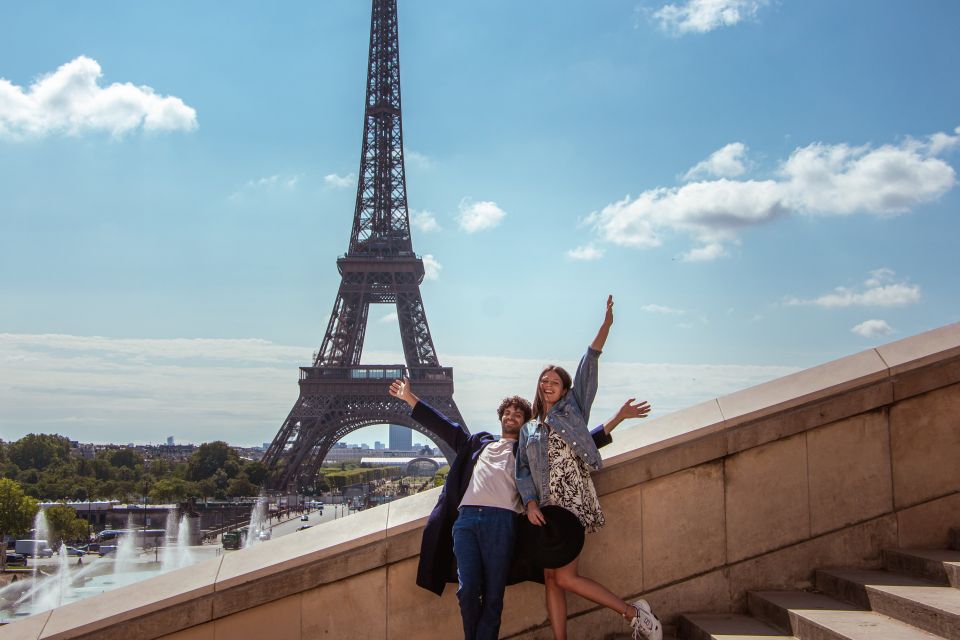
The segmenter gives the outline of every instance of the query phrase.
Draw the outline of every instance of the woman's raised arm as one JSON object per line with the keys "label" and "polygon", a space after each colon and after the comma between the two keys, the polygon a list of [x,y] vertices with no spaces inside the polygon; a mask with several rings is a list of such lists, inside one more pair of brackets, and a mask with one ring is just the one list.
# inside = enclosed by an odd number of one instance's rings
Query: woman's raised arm
{"label": "woman's raised arm", "polygon": [[596,336],[591,344],[591,348],[597,351],[602,351],[605,343],[608,336],[609,330],[613,323],[613,299],[612,295],[608,295],[606,306],[605,316]]}

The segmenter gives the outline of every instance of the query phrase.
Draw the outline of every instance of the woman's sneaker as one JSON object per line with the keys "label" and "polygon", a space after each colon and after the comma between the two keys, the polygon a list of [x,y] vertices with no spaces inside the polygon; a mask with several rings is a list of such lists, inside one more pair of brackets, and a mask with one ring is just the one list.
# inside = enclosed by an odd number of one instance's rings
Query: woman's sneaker
{"label": "woman's sneaker", "polygon": [[636,614],[631,621],[632,635],[632,640],[640,640],[645,637],[648,640],[662,640],[662,630],[660,622],[652,613],[650,606],[646,600],[641,599],[630,605],[635,609]]}

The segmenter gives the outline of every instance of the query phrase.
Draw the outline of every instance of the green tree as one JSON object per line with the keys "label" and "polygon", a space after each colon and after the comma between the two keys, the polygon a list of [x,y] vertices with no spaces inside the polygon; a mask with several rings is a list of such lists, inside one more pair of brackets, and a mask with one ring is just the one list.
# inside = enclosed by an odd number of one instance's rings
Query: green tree
{"label": "green tree", "polygon": [[50,546],[55,549],[59,546],[61,542],[87,538],[89,530],[88,523],[83,519],[78,517],[76,511],[65,504],[58,504],[45,509],[46,518],[50,528],[51,535]]}
{"label": "green tree", "polygon": [[154,483],[149,492],[149,496],[151,501],[162,503],[181,502],[191,495],[195,495],[197,491],[196,487],[184,480],[179,478],[162,478]]}
{"label": "green tree", "polygon": [[258,487],[263,485],[266,479],[268,471],[265,465],[258,461],[251,461],[246,464],[243,469],[243,473],[245,473],[251,483],[258,486]]}
{"label": "green tree", "polygon": [[42,470],[54,463],[65,460],[69,457],[70,447],[69,440],[63,436],[42,434],[30,434],[10,444],[8,451],[9,458],[21,469],[35,469]]}
{"label": "green tree", "polygon": [[108,459],[111,465],[116,468],[124,467],[133,470],[142,465],[144,460],[141,455],[134,450],[129,448],[115,450],[110,452]]}
{"label": "green tree", "polygon": [[[223,471],[227,478],[233,477],[239,469],[239,456],[226,442],[220,441],[201,444],[189,459],[187,469],[187,480],[198,481],[211,477],[218,471]],[[226,471],[227,467],[234,472],[230,474]]]}
{"label": "green tree", "polygon": [[226,492],[227,496],[232,497],[256,496],[260,488],[251,482],[245,474],[241,473],[236,477],[230,480],[227,485]]}
{"label": "green tree", "polygon": [[25,494],[21,486],[15,481],[5,478],[0,480],[0,539],[4,535],[10,535],[19,536],[29,530],[39,507],[35,499]]}

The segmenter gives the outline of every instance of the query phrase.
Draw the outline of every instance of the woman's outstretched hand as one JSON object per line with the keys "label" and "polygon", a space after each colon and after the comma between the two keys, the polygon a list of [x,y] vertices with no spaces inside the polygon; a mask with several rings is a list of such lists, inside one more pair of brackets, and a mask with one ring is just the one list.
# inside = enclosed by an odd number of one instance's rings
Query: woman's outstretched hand
{"label": "woman's outstretched hand", "polygon": [[545,519],[536,501],[532,500],[527,503],[527,516],[532,525],[541,526],[545,525]]}
{"label": "woman's outstretched hand", "polygon": [[389,391],[390,395],[406,402],[411,408],[415,406],[419,400],[419,399],[412,391],[410,383],[408,378],[403,378],[402,380],[398,379],[393,381],[390,386]]}
{"label": "woman's outstretched hand", "polygon": [[650,404],[646,401],[637,402],[634,398],[630,398],[623,404],[613,417],[604,424],[604,431],[608,434],[624,420],[628,419],[643,418],[647,417],[651,410]]}
{"label": "woman's outstretched hand", "polygon": [[604,318],[596,336],[591,344],[591,348],[601,352],[608,336],[609,330],[613,323],[613,308],[614,304],[612,295],[608,295],[606,303],[606,308]]}

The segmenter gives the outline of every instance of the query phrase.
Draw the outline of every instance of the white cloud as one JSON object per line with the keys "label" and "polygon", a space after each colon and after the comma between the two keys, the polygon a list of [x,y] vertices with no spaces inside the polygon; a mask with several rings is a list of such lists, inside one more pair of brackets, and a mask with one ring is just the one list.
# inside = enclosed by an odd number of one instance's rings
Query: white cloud
{"label": "white cloud", "polygon": [[257,192],[267,192],[279,190],[290,191],[296,188],[304,174],[299,174],[288,176],[284,176],[277,174],[274,175],[248,181],[241,189],[233,193],[230,197],[231,200],[239,200],[249,194],[251,195]]}
{"label": "white cloud", "polygon": [[[61,335],[0,334],[0,431],[6,439],[16,439],[29,432],[59,432],[79,441],[157,442],[172,434],[181,442],[199,442],[223,439],[235,444],[257,444],[272,440],[297,396],[297,367],[308,364],[313,347],[280,345],[263,340],[175,339],[122,339]],[[795,367],[777,366],[677,364],[665,363],[606,363],[602,365],[603,381],[591,416],[598,423],[612,414],[628,396],[649,399],[657,416],[796,371]],[[500,398],[513,394],[529,395],[545,360],[463,355],[442,356],[443,364],[454,367],[457,381],[456,400],[471,430],[497,429],[495,410]],[[370,362],[403,362],[403,353],[367,353]],[[575,362],[558,362],[573,370]]]}
{"label": "white cloud", "polygon": [[722,177],[731,178],[739,176],[746,172],[745,160],[746,146],[742,141],[729,144],[714,152],[705,160],[700,162],[688,171],[684,176],[684,180],[691,180],[703,176]]}
{"label": "white cloud", "polygon": [[410,149],[405,149],[404,154],[405,161],[407,161],[413,166],[420,169],[429,169],[433,167],[433,162],[431,158],[426,155]]}
{"label": "white cloud", "polygon": [[473,233],[498,226],[506,214],[494,201],[483,201],[474,203],[464,198],[460,203],[459,207],[460,211],[458,218],[460,228],[468,233]]}
{"label": "white cloud", "polygon": [[194,130],[197,126],[197,112],[177,97],[160,95],[150,86],[137,86],[130,83],[114,83],[104,87],[99,84],[103,74],[100,65],[94,60],[84,55],[62,65],[53,73],[40,77],[27,90],[0,77],[0,138],[39,138],[55,134],[78,135],[90,132],[106,132],[117,137],[136,129],[155,131]]}
{"label": "white cloud", "polygon": [[398,315],[396,311],[394,311],[386,314],[380,318],[378,322],[386,324],[396,322],[398,319]]}
{"label": "white cloud", "polygon": [[355,184],[355,177],[352,173],[345,176],[340,176],[337,174],[334,173],[324,176],[324,183],[331,187],[339,189],[344,188],[349,188]]}
{"label": "white cloud", "polygon": [[788,298],[785,303],[790,306],[805,305],[814,305],[826,308],[842,308],[858,306],[869,307],[901,307],[919,302],[921,298],[921,291],[919,286],[902,282],[892,282],[894,272],[886,267],[870,272],[870,276],[865,282],[865,289],[857,290],[839,286],[832,292],[813,299]]}
{"label": "white cloud", "polygon": [[848,215],[858,213],[886,216],[904,213],[919,205],[937,200],[956,185],[956,172],[949,164],[933,155],[956,146],[960,137],[941,133],[930,136],[926,141],[907,139],[898,146],[885,145],[881,147],[813,144],[795,150],[778,168],[775,178],[762,180],[722,178],[689,183],[678,187],[658,187],[643,192],[635,198],[627,197],[590,214],[586,219],[601,241],[639,248],[654,248],[662,245],[666,235],[673,233],[689,236],[701,245],[683,255],[686,261],[708,261],[725,255],[724,245],[737,242],[740,229],[764,224],[788,215]]}
{"label": "white cloud", "polygon": [[411,210],[410,214],[411,222],[416,228],[423,232],[427,232],[439,231],[441,228],[437,222],[433,213],[426,210],[416,211]]}
{"label": "white cloud", "polygon": [[710,243],[700,247],[692,249],[682,254],[681,259],[685,262],[701,262],[712,261],[727,254],[724,248],[720,243]]}
{"label": "white cloud", "polygon": [[733,26],[744,20],[755,17],[760,8],[767,4],[767,0],[687,0],[682,3],[665,5],[652,14],[662,29],[676,35],[682,35],[688,33],[705,33],[723,27]]}
{"label": "white cloud", "polygon": [[683,310],[674,308],[667,306],[656,304],[648,304],[641,307],[642,310],[647,312],[667,315],[670,314],[674,314],[681,315],[687,313]]}
{"label": "white cloud", "polygon": [[877,319],[871,319],[863,322],[852,328],[851,331],[866,338],[885,336],[890,334],[894,331],[886,321]]}
{"label": "white cloud", "polygon": [[442,268],[442,265],[437,261],[433,255],[429,254],[424,254],[422,258],[425,270],[425,279],[430,280],[435,280],[439,279],[439,275]]}
{"label": "white cloud", "polygon": [[605,252],[591,243],[586,245],[580,246],[568,251],[566,255],[573,260],[586,261],[591,261],[596,260],[602,257]]}

